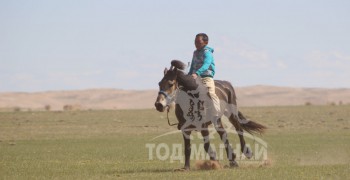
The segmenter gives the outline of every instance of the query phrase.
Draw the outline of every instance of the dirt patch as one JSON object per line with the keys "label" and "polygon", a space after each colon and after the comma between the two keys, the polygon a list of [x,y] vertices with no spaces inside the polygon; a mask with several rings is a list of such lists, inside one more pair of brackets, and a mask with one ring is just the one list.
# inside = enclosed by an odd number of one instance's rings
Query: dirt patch
{"label": "dirt patch", "polygon": [[207,161],[196,161],[195,166],[196,169],[199,170],[216,170],[223,169],[223,166],[217,161],[205,160]]}

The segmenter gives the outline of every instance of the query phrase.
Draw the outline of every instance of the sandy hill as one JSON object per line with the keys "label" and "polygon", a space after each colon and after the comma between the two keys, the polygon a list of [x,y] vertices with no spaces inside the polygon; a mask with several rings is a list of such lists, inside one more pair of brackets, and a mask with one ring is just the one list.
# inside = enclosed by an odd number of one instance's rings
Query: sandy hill
{"label": "sandy hill", "polygon": [[[51,110],[62,110],[65,106],[74,109],[133,109],[152,108],[157,94],[157,90],[144,90],[140,91],[132,90],[104,89],[87,89],[89,90],[67,91],[56,91],[29,93],[0,93],[0,109],[11,109],[15,108],[26,109],[43,109],[48,105]],[[350,89],[334,89],[312,88],[300,88],[280,87],[259,85],[259,86],[240,87],[236,88],[239,106],[263,106],[286,105],[303,105],[307,103],[318,105],[329,104],[350,104]]]}

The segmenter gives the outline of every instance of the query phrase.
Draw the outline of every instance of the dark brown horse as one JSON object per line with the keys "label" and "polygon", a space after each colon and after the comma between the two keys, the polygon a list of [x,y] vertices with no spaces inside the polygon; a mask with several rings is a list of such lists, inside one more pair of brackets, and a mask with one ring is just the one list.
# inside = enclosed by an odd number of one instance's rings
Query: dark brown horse
{"label": "dark brown horse", "polygon": [[263,133],[266,127],[253,121],[247,120],[237,108],[236,95],[234,89],[230,83],[226,81],[215,80],[216,93],[220,100],[220,105],[221,111],[218,116],[211,116],[210,97],[208,102],[202,99],[210,96],[205,92],[197,89],[207,90],[202,84],[183,72],[186,66],[185,64],[177,60],[172,60],[170,69],[165,68],[164,72],[164,76],[159,83],[159,92],[155,104],[156,109],[161,112],[163,112],[168,108],[171,103],[175,102],[175,112],[178,122],[178,129],[182,131],[185,146],[184,150],[185,156],[185,161],[184,170],[190,170],[190,156],[191,152],[190,135],[193,130],[201,132],[204,140],[204,148],[211,160],[216,160],[216,154],[210,147],[208,125],[213,124],[225,146],[226,153],[231,167],[237,167],[238,165],[235,160],[236,156],[228,140],[226,130],[225,130],[221,121],[221,117],[225,115],[233,125],[239,137],[241,146],[241,150],[247,158],[251,158],[253,155],[251,150],[246,146],[243,134],[244,130],[250,133]]}

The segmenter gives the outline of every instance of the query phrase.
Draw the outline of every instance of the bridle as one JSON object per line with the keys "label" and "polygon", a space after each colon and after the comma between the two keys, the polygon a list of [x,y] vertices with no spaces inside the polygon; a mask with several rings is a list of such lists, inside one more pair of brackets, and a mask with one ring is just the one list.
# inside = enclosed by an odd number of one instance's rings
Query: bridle
{"label": "bridle", "polygon": [[171,102],[175,100],[176,93],[176,89],[175,92],[169,95],[166,91],[161,90],[157,93],[160,94],[164,95],[164,96],[166,99],[167,105],[166,103],[167,107],[170,103],[167,102]]}
{"label": "bridle", "polygon": [[[169,106],[172,102],[176,101],[176,95],[177,93],[180,89],[178,84],[176,81],[176,87],[175,91],[171,94],[169,94],[165,91],[161,90],[157,93],[160,95],[161,93],[166,99],[167,116],[169,126],[179,125],[178,124],[178,123],[171,124],[170,121],[169,116],[170,106]],[[170,68],[170,70],[173,70],[174,68],[173,64]],[[175,68],[178,70],[180,69]]]}
{"label": "bridle", "polygon": [[167,118],[169,126],[179,125],[178,124],[178,123],[171,124],[170,122],[169,115],[170,107],[169,105],[176,100],[176,95],[179,89],[177,82],[176,84],[176,88],[172,94],[169,94],[165,91],[161,90],[157,93],[160,94],[164,95],[164,96],[166,99],[167,116]]}

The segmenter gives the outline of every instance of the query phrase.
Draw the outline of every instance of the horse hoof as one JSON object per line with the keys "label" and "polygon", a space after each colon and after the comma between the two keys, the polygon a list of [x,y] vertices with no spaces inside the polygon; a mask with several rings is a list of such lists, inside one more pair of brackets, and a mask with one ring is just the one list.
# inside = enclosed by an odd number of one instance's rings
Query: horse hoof
{"label": "horse hoof", "polygon": [[239,167],[237,162],[235,161],[230,161],[229,165],[231,169],[232,168],[238,168]]}
{"label": "horse hoof", "polygon": [[253,156],[253,152],[249,149],[247,149],[244,153],[245,157],[249,159],[251,159]]}

